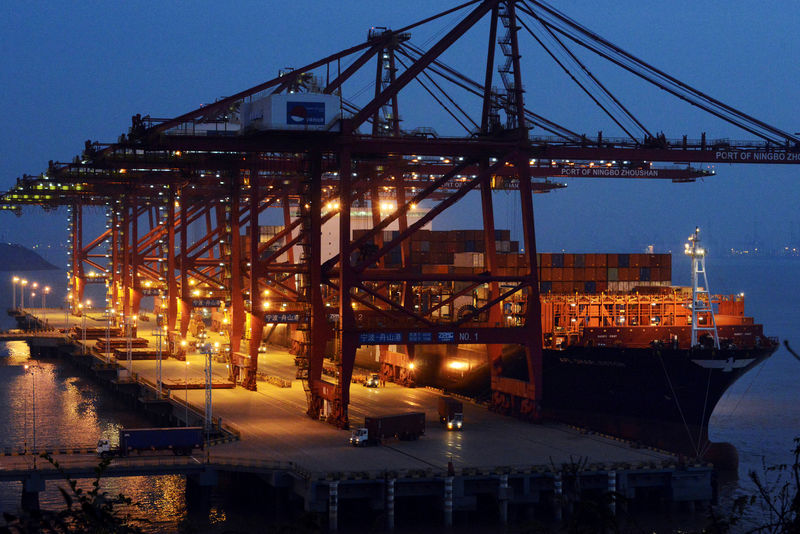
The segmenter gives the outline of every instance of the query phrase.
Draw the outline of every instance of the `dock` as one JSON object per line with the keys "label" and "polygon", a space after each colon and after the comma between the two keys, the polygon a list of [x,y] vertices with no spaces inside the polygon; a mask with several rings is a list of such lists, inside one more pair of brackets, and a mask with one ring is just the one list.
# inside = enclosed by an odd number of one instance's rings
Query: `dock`
{"label": "dock", "polygon": [[[713,466],[706,464],[687,464],[675,455],[557,423],[531,424],[493,413],[486,406],[464,399],[464,431],[449,432],[438,423],[437,400],[441,392],[428,388],[407,388],[391,383],[379,388],[351,388],[350,418],[355,426],[365,417],[408,411],[424,411],[427,419],[425,435],[416,441],[399,441],[375,447],[353,448],[348,444],[349,432],[306,417],[306,393],[296,375],[293,355],[279,347],[270,347],[259,355],[259,369],[266,375],[284,380],[290,387],[279,387],[268,381],[259,381],[256,393],[237,387],[228,380],[227,364],[208,359],[202,353],[188,352],[185,362],[170,358],[162,359],[162,398],[152,398],[158,380],[156,360],[132,360],[130,369],[125,358],[110,359],[96,350],[103,341],[59,338],[54,331],[68,331],[82,321],[73,317],[65,325],[63,309],[40,310],[21,321],[48,325],[55,330],[27,333],[34,355],[40,343],[53,354],[94,370],[97,380],[119,385],[120,370],[129,378],[127,396],[165,403],[157,412],[174,424],[202,422],[204,399],[204,372],[206,361],[211,360],[214,387],[212,396],[214,423],[225,427],[233,438],[207,449],[196,472],[205,485],[236,473],[261,473],[261,480],[301,503],[304,510],[326,515],[332,531],[339,527],[338,509],[357,504],[376,514],[387,514],[398,500],[424,498],[436,503],[445,525],[454,523],[454,514],[474,512],[485,498],[495,502],[501,522],[524,516],[529,511],[558,519],[565,501],[612,490],[633,502],[708,504],[713,499]],[[149,324],[139,324],[138,337],[156,347]],[[13,471],[4,463],[0,476],[25,479],[25,473]],[[222,334],[210,333],[209,341],[224,341]],[[158,474],[163,470],[157,465],[145,473]],[[45,345],[58,337],[59,345]],[[32,491],[39,486],[25,486]]]}

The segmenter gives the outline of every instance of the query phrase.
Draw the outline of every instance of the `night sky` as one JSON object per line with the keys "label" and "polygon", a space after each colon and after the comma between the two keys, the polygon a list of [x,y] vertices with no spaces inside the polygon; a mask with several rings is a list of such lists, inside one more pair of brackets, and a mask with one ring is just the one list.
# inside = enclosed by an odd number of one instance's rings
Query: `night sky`
{"label": "night sky", "polygon": [[[400,27],[456,4],[449,2],[344,1],[324,2],[301,0],[290,2],[3,2],[0,8],[2,91],[0,189],[7,190],[19,175],[42,173],[50,160],[68,161],[82,150],[85,139],[111,142],[128,129],[132,114],[172,117],[272,78],[284,67],[297,67],[363,41],[370,26]],[[563,12],[628,51],[722,101],[790,133],[800,131],[800,110],[796,96],[800,81],[800,5],[795,1],[758,2],[697,0],[660,2],[575,0],[552,3]],[[540,251],[636,251],[655,243],[657,252],[679,248],[696,224],[702,227],[712,248],[800,245],[799,166],[720,165],[717,176],[691,185],[623,180],[570,180],[568,189],[534,197]],[[709,138],[754,139],[752,135],[697,110],[583,53],[588,65],[649,128],[670,138],[697,138],[705,131]],[[617,137],[623,133],[597,110],[523,30],[521,37],[527,107],[580,133]],[[21,218],[0,213],[0,240],[54,246],[67,242],[64,211],[43,215],[42,209],[29,208]],[[400,102],[403,129],[432,125],[440,134],[463,135],[455,123],[433,109],[437,105],[414,86]],[[444,61],[474,78],[482,79],[487,27],[482,23],[442,57]],[[411,33],[414,44],[427,46],[451,27],[452,17]],[[496,225],[519,233],[518,215],[500,192]],[[366,103],[374,67],[370,65],[365,76],[344,89],[359,103]],[[464,208],[439,219],[438,229],[456,226],[475,228],[475,219],[463,219]],[[45,251],[47,259],[59,261],[66,256]],[[477,207],[477,194],[464,201]]]}

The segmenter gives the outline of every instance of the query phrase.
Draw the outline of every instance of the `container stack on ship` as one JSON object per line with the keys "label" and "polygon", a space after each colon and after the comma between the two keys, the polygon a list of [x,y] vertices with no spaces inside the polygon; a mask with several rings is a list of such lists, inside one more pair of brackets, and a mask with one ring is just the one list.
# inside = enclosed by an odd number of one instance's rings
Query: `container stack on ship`
{"label": "container stack on ship", "polygon": [[[543,417],[690,456],[732,463],[729,446],[709,443],[707,423],[719,399],[738,378],[776,351],[778,340],[764,336],[763,327],[745,314],[744,295],[709,295],[703,261],[693,260],[693,280],[704,279],[690,287],[672,286],[671,254],[635,253],[543,253],[538,255],[543,335]],[[360,349],[356,364],[382,372],[385,378],[409,385],[430,385],[484,400],[491,394],[487,352],[481,345],[424,345],[415,347],[413,359],[389,344],[388,350]],[[412,242],[412,269],[433,273],[478,274],[484,270],[481,231],[421,231]],[[415,305],[424,310],[435,309],[442,320],[452,320],[481,307],[488,298],[488,289],[480,287],[463,295],[459,283],[429,285],[415,295]],[[509,239],[509,231],[497,230],[496,237],[500,274],[514,274],[525,267],[517,243]],[[528,373],[522,349],[507,345],[502,356],[503,375],[524,380]],[[524,324],[525,302],[510,300],[503,302],[503,321],[508,325]],[[499,411],[511,414],[516,410],[500,397],[490,403]],[[462,326],[486,326],[487,317],[480,317]],[[385,268],[393,268],[391,256]]]}

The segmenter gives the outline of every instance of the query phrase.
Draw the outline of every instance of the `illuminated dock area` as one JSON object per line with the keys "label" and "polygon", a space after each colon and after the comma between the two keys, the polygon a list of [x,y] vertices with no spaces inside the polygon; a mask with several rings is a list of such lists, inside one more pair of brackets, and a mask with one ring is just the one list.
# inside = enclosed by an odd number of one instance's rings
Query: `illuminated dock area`
{"label": "illuminated dock area", "polygon": [[[349,445],[349,432],[306,417],[306,394],[295,374],[294,357],[281,347],[268,346],[259,356],[260,377],[281,378],[285,388],[260,378],[255,392],[237,386],[212,390],[213,419],[239,438],[215,445],[206,450],[204,461],[222,471],[270,472],[272,479],[302,499],[305,510],[331,514],[331,495],[341,501],[371,499],[370,508],[384,511],[387,501],[374,495],[386,495],[389,482],[397,495],[434,496],[449,502],[454,511],[474,509],[479,494],[486,491],[501,503],[523,506],[546,506],[553,513],[553,501],[568,479],[578,473],[584,491],[612,488],[631,499],[652,499],[655,491],[663,501],[709,502],[712,497],[710,465],[680,465],[677,456],[556,423],[531,424],[491,412],[483,405],[464,401],[464,431],[448,431],[438,423],[437,402],[440,392],[427,388],[407,388],[391,383],[375,389],[353,385],[349,416],[355,427],[365,417],[420,410],[426,414],[426,432],[419,440],[389,442],[378,447],[355,448]],[[204,420],[206,355],[190,350],[183,361],[165,357],[161,363],[163,388],[161,400],[170,405],[168,412],[173,424],[199,424]],[[103,340],[83,340],[60,336],[58,355],[80,360],[82,351],[88,354],[99,380],[113,380],[118,388],[135,388],[137,398],[152,396],[157,379],[157,361],[152,359],[127,361],[96,351]],[[30,324],[44,335],[37,337],[35,331],[27,332],[35,355],[37,342],[52,348],[53,330],[105,325],[103,314],[89,311],[84,318],[69,317],[68,325],[62,309],[37,309],[17,316],[20,325]],[[227,364],[212,360],[213,384],[229,384]],[[146,339],[150,348],[156,344],[151,325],[140,323],[136,337]],[[211,332],[208,342],[225,342],[222,335]],[[129,372],[132,380],[118,379]]]}

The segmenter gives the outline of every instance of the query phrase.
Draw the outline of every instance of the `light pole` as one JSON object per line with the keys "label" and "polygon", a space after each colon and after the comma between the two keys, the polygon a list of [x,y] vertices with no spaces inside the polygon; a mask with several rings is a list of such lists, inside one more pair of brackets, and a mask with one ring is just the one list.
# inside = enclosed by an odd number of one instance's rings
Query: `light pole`
{"label": "light pole", "polygon": [[106,319],[106,330],[105,345],[106,363],[110,362],[111,353],[110,344],[110,330],[112,319],[114,315],[115,311],[112,307],[108,307],[104,315]]}
{"label": "light pole", "polygon": [[42,314],[44,318],[44,322],[46,326],[48,322],[46,312],[46,295],[50,292],[51,288],[48,286],[44,286],[42,292]]}
{"label": "light pole", "polygon": [[163,315],[158,314],[156,320],[156,327],[153,331],[153,335],[156,339],[157,355],[156,363],[157,379],[157,395],[160,400],[162,393],[162,339],[166,334],[167,325],[163,325]]}
{"label": "light pole", "polygon": [[188,426],[188,369],[190,363],[187,358],[185,365],[185,426],[189,427]]}
{"label": "light pole", "polygon": [[25,287],[28,283],[27,279],[23,279],[20,281],[21,289],[20,293],[21,299],[20,309],[24,309],[24,293]]}
{"label": "light pole", "polygon": [[124,318],[124,323],[126,332],[126,343],[127,361],[129,374],[129,378],[132,379],[132,338],[133,328],[135,325],[135,316],[128,316]]}
{"label": "light pole", "polygon": [[[32,308],[31,308],[34,313],[35,313],[35,301],[36,293],[32,291],[30,295],[30,300]],[[31,315],[26,315],[27,330],[28,329],[30,329],[30,323]]]}
{"label": "light pole", "polygon": [[32,292],[31,293],[31,297],[30,304],[31,308],[34,313],[36,312],[35,304],[35,300],[34,299],[36,295],[35,291],[38,289],[38,282],[33,281],[31,285]]}
{"label": "light pole", "polygon": [[16,286],[19,281],[20,283],[20,278],[17,276],[13,276],[12,279],[12,309],[16,309]]}
{"label": "light pole", "polygon": [[205,369],[205,421],[206,441],[208,442],[212,426],[213,415],[212,410],[212,356],[219,348],[219,342],[213,344],[213,347],[211,343],[204,344],[204,352],[206,356]]}
{"label": "light pole", "polygon": [[69,334],[69,311],[70,313],[72,295],[68,292],[65,298],[65,334]]}

